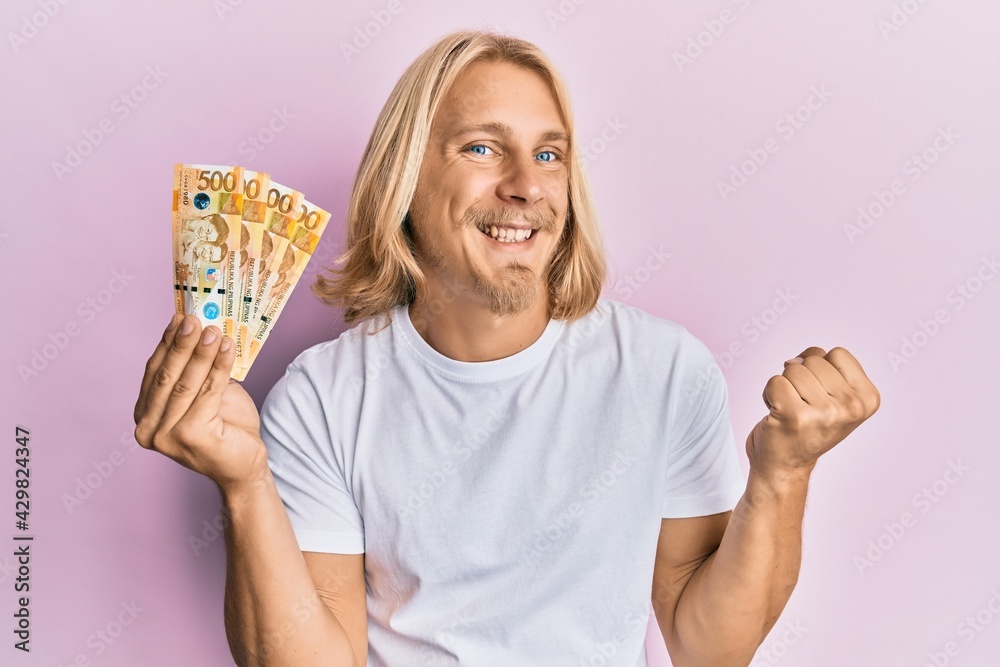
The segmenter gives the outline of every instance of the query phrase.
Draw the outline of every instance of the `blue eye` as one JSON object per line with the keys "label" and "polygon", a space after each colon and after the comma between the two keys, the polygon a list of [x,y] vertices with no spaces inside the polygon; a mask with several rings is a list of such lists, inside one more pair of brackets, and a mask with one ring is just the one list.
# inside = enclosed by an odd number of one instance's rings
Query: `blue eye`
{"label": "blue eye", "polygon": [[557,157],[553,151],[544,151],[538,154],[541,155],[547,154],[552,156],[552,157],[546,160],[541,160],[544,162],[550,162],[557,158]]}
{"label": "blue eye", "polygon": [[484,145],[480,144],[477,145],[469,146],[469,150],[473,150],[475,152],[480,155],[484,155],[486,153],[480,152],[476,152],[475,149],[487,149],[488,147]]}

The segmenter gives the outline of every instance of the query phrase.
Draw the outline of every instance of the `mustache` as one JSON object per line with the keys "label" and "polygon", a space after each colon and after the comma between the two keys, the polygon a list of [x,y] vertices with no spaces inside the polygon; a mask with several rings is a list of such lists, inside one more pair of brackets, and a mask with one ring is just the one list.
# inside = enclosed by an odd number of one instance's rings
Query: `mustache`
{"label": "mustache", "polygon": [[553,218],[539,211],[530,210],[521,211],[506,207],[497,209],[468,208],[463,218],[463,222],[471,226],[476,226],[480,224],[501,226],[505,223],[523,221],[529,224],[532,229],[549,230],[553,225]]}

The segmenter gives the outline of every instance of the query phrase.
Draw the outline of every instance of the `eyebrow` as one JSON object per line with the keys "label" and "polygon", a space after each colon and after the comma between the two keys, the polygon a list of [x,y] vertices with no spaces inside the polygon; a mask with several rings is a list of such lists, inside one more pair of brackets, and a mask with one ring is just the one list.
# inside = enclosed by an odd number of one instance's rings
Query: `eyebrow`
{"label": "eyebrow", "polygon": [[[483,133],[492,134],[508,138],[513,135],[513,131],[511,127],[505,123],[494,121],[482,123],[475,125],[462,128],[451,134],[452,138],[472,133]],[[549,130],[541,134],[541,141],[564,141],[567,145],[570,143],[568,134],[560,130]]]}

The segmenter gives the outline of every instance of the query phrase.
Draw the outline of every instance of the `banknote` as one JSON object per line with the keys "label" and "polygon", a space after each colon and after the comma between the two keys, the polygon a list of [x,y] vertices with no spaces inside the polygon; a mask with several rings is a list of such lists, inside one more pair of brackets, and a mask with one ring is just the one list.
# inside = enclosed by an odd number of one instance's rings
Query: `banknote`
{"label": "banknote", "polygon": [[314,253],[330,219],[330,214],[305,199],[302,193],[273,181],[269,173],[230,166],[175,164],[173,184],[173,268],[176,312],[196,314],[203,326],[216,325],[235,343],[236,358],[230,375],[239,381],[245,378]]}
{"label": "banknote", "polygon": [[240,291],[237,310],[235,343],[236,357],[234,368],[248,367],[246,354],[249,337],[249,329],[253,308],[253,300],[258,282],[258,264],[262,255],[262,246],[267,210],[267,198],[271,188],[270,174],[245,169],[245,183],[242,212],[241,249],[239,262],[240,270]]}
{"label": "banknote", "polygon": [[176,164],[174,170],[173,207],[173,246],[175,307],[177,312],[196,314],[203,326],[217,325],[225,335],[235,340],[234,317],[238,282],[234,260],[240,243],[244,171],[242,167],[187,164]]}
{"label": "banknote", "polygon": [[278,276],[287,270],[291,257],[287,248],[295,225],[296,215],[304,199],[303,195],[298,191],[272,182],[265,201],[266,209],[261,245],[257,283],[254,287],[252,310],[248,319],[248,331],[255,332],[264,308],[264,300]]}
{"label": "banknote", "polygon": [[303,200],[289,238],[284,241],[285,246],[276,270],[271,272],[262,301],[264,305],[257,326],[249,341],[249,361],[247,368],[253,363],[311,258],[330,219],[329,213],[308,201]]}

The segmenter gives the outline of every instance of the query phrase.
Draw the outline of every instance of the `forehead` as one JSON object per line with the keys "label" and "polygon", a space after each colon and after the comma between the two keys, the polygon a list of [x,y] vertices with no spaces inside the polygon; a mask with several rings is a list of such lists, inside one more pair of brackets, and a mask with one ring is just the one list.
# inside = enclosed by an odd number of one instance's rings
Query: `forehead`
{"label": "forehead", "polygon": [[505,62],[478,62],[470,65],[459,75],[441,101],[433,125],[438,131],[450,136],[473,126],[499,122],[522,129],[526,134],[538,134],[554,130],[566,131],[557,100],[545,79],[537,72]]}

